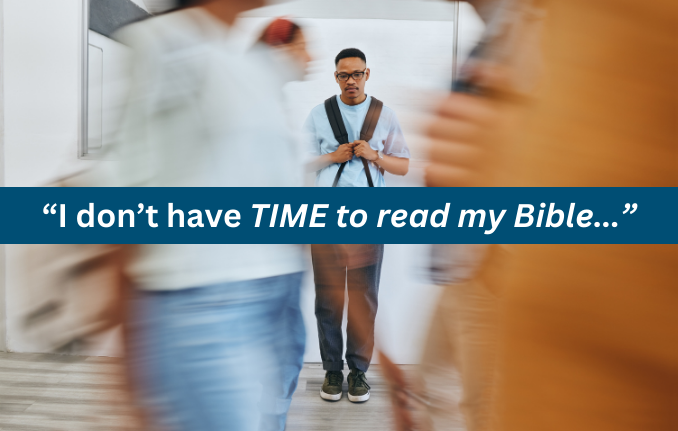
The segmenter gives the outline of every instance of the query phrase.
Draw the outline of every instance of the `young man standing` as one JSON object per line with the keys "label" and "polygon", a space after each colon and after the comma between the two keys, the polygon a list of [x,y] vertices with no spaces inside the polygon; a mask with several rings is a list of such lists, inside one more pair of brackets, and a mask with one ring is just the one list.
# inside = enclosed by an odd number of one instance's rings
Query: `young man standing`
{"label": "young man standing", "polygon": [[[311,170],[317,171],[316,186],[329,187],[381,187],[385,185],[383,171],[398,175],[406,175],[409,167],[409,151],[395,113],[372,97],[365,94],[365,84],[371,76],[364,53],[354,47],[340,51],[335,60],[335,79],[341,90],[341,95],[332,97],[312,110],[304,126],[310,151],[314,157],[309,165]],[[369,399],[370,394],[365,375],[370,363],[374,345],[374,324],[377,312],[378,292],[384,245],[312,245],[312,252],[316,291],[316,311],[321,355],[326,376],[320,394],[323,399],[334,401],[341,399],[344,367],[342,326],[345,289],[348,288],[348,320],[345,358],[350,369],[348,399],[353,402],[363,402]]]}

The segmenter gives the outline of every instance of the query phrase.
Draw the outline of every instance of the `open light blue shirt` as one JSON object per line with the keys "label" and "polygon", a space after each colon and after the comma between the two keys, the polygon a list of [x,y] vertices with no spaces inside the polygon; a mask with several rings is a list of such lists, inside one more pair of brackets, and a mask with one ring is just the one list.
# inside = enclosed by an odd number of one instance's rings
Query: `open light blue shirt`
{"label": "open light blue shirt", "polygon": [[[403,158],[410,158],[410,154],[397,118],[393,110],[384,106],[372,138],[369,142],[371,148],[382,151],[386,155]],[[313,108],[304,125],[304,138],[312,156],[319,156],[336,151],[339,145],[334,135],[323,103]],[[368,95],[366,100],[359,105],[351,106],[342,102],[340,97],[336,96],[350,142],[360,139],[360,133],[372,98]],[[342,187],[369,187],[362,162],[359,157],[354,156],[347,164],[343,171],[337,186]],[[333,183],[340,164],[332,164],[317,172],[316,186],[325,187],[331,187]],[[379,170],[373,163],[368,163],[375,187],[385,187],[384,177]]]}

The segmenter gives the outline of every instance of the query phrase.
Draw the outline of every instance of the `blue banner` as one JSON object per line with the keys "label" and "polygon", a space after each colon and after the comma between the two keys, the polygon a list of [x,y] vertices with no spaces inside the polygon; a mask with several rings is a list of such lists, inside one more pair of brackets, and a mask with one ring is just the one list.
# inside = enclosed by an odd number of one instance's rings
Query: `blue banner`
{"label": "blue banner", "polygon": [[32,243],[113,243],[117,244],[138,243],[265,243],[340,243],[429,244],[438,243],[563,244],[678,243],[676,216],[678,209],[678,192],[676,188],[54,188],[0,188],[3,209],[0,213],[0,242],[5,244]]}

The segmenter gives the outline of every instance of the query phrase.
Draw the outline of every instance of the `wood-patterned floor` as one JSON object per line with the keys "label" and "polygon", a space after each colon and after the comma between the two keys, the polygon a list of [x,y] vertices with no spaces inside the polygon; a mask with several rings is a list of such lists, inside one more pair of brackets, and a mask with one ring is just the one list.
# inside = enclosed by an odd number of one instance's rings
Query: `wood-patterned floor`
{"label": "wood-patterned floor", "polygon": [[[52,430],[75,431],[138,431],[132,410],[126,402],[124,388],[121,382],[119,360],[111,358],[66,356],[34,354],[0,353],[0,431],[41,431]],[[392,430],[390,403],[386,392],[387,388],[378,371],[378,366],[373,366],[368,374],[372,397],[368,402],[361,404],[350,403],[345,396],[338,402],[328,402],[321,399],[318,394],[325,374],[319,364],[307,364],[302,371],[298,388],[289,413],[287,431],[311,431]]]}
{"label": "wood-patterned floor", "polygon": [[131,410],[125,401],[123,389],[121,382],[119,361],[109,358],[85,357],[33,354],[0,353],[0,431],[41,431],[46,430],[83,431],[126,431],[135,429]]}

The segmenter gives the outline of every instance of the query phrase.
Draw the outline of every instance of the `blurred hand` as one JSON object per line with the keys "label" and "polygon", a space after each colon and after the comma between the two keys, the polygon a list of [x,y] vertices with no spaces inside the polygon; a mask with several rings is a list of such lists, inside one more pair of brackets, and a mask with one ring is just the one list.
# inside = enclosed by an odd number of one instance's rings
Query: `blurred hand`
{"label": "blurred hand", "polygon": [[369,142],[362,140],[357,140],[352,143],[353,149],[355,155],[363,158],[369,161],[374,161],[378,159],[378,152],[370,147]]}
{"label": "blurred hand", "polygon": [[479,64],[474,69],[474,83],[483,90],[483,96],[460,93],[452,93],[441,105],[429,124],[428,133],[430,140],[429,154],[430,164],[426,170],[426,186],[433,187],[497,186],[495,179],[500,167],[498,161],[503,159],[500,154],[506,151],[504,142],[514,111],[511,107],[516,105],[510,93],[504,91],[509,88],[506,72],[500,68]]}
{"label": "blurred hand", "polygon": [[377,353],[380,361],[382,373],[387,383],[392,403],[395,428],[396,431],[412,431],[416,429],[415,424],[410,397],[407,395],[410,390],[404,374],[400,368],[392,362],[390,358],[379,349]]}
{"label": "blurred hand", "polygon": [[332,161],[335,163],[343,163],[353,158],[354,152],[352,144],[344,144],[339,146],[335,152],[331,153]]}
{"label": "blurred hand", "polygon": [[430,187],[458,187],[479,186],[488,184],[492,173],[493,161],[497,147],[495,132],[501,117],[500,102],[484,97],[454,93],[443,102],[428,129],[428,135],[431,141],[429,152],[430,164],[426,170],[426,185]]}

